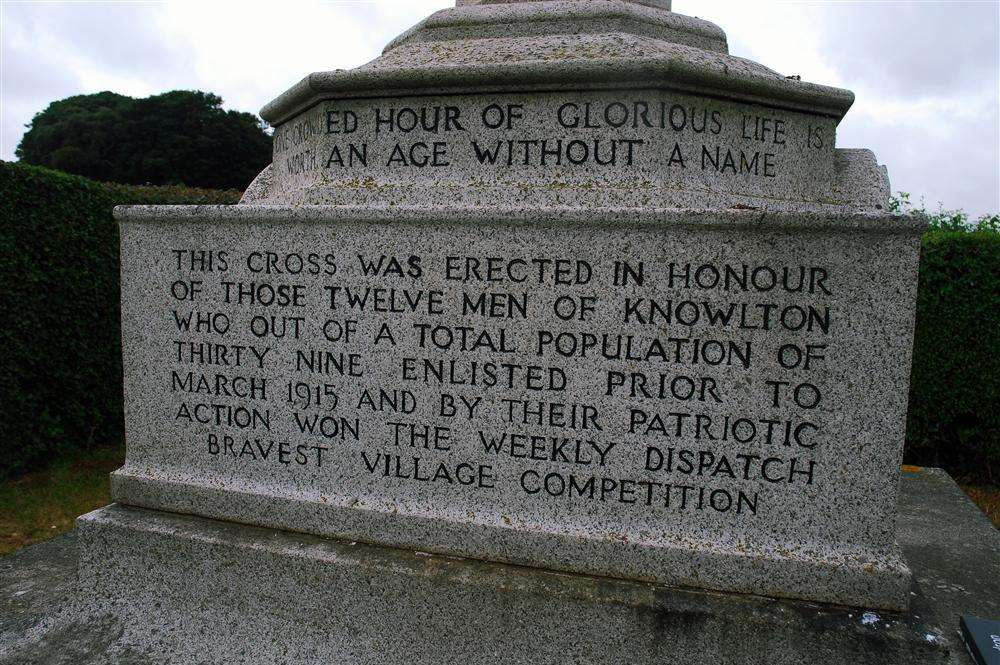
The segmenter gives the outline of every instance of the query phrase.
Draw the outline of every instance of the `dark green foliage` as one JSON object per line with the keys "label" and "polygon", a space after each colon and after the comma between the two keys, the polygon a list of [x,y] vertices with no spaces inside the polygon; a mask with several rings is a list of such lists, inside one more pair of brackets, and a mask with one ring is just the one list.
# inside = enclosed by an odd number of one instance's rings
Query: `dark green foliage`
{"label": "dark green foliage", "polygon": [[915,209],[904,191],[890,202],[893,212],[920,212],[929,218],[930,228],[922,240],[920,273],[905,457],[907,463],[943,467],[953,473],[973,479],[997,482],[1000,471],[1000,215],[984,216],[973,222],[963,210],[927,211],[923,205]]}
{"label": "dark green foliage", "polygon": [[42,465],[66,452],[119,442],[122,425],[121,356],[119,318],[119,236],[111,211],[118,204],[236,203],[240,193],[169,187],[139,187],[105,184],[36,167],[0,162],[0,286],[4,295],[4,325],[0,327],[0,478]]}
{"label": "dark green foliage", "polygon": [[29,163],[39,164],[71,173],[84,174],[97,180],[114,180],[117,169],[114,163],[117,151],[114,146],[115,136],[122,123],[122,114],[133,100],[128,97],[109,92],[77,96],[51,103],[45,111],[36,115],[29,130],[24,136],[16,152],[19,158]]}
{"label": "dark green foliage", "polygon": [[943,222],[939,216],[923,240],[917,310],[917,319],[907,429],[906,461],[915,464],[941,466],[957,474],[973,476],[994,482],[1000,479],[1000,235],[997,231],[999,217],[986,218],[975,227],[963,226],[959,230],[949,223],[949,215]]}
{"label": "dark green foliage", "polygon": [[222,189],[244,189],[271,160],[271,140],[254,114],[222,110],[222,99],[216,95],[197,91],[174,91],[136,100],[109,92],[76,96],[55,102],[35,116],[15,153],[23,162],[53,168],[99,180],[123,183],[163,185],[175,184]]}

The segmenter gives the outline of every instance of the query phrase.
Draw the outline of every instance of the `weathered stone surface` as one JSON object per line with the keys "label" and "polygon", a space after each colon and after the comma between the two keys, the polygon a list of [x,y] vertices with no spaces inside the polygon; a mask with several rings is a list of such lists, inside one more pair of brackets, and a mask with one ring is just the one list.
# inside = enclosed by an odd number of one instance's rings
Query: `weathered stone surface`
{"label": "weathered stone surface", "polygon": [[[460,7],[463,6],[492,4],[499,4],[521,2],[536,2],[545,0],[456,0],[456,6]],[[657,8],[669,11],[671,8],[671,0],[622,0],[625,2],[629,2]]]}
{"label": "weathered stone surface", "polygon": [[725,34],[712,23],[632,2],[597,0],[590,2],[510,2],[474,3],[438,12],[391,42],[380,58],[358,69],[313,73],[262,110],[262,115],[276,126],[273,183],[264,201],[285,204],[384,205],[511,205],[682,208],[752,207],[761,209],[882,210],[887,202],[888,182],[884,171],[871,159],[854,159],[835,150],[836,126],[854,99],[850,92],[789,79],[758,64],[729,55]]}
{"label": "weathered stone surface", "polygon": [[919,221],[867,215],[648,212],[418,211],[245,205],[233,207],[158,207],[122,209],[123,327],[128,460],[113,478],[113,497],[121,503],[362,541],[570,571],[751,593],[893,608],[904,607],[910,576],[895,543],[894,511],[912,332]]}
{"label": "weathered stone surface", "polygon": [[763,208],[836,208],[856,204],[860,193],[870,191],[835,168],[836,119],[663,91],[642,90],[586,93],[546,92],[511,95],[466,95],[345,100],[321,103],[275,129],[272,181],[268,203],[356,205],[393,201],[395,205],[524,205],[659,208],[724,208],[739,205]]}
{"label": "weathered stone surface", "polygon": [[240,207],[124,209],[122,219],[123,320],[128,461],[112,480],[120,503],[260,526],[556,570],[694,587],[898,609],[905,606],[911,576],[895,542],[894,514],[912,336],[919,219],[884,216],[889,181],[871,152],[836,150],[836,126],[853,101],[851,92],[802,82],[729,54],[725,34],[714,24],[664,11],[663,1],[468,2],[435,14],[392,41],[378,59],[356,70],[313,73],[261,111],[275,127],[274,162],[250,187]]}
{"label": "weathered stone surface", "polygon": [[771,106],[796,109],[841,118],[854,100],[851,92],[787,78],[759,64],[729,55],[724,31],[710,22],[618,0],[589,0],[585,2],[560,0],[459,7],[438,12],[390,42],[379,59],[357,69],[313,73],[262,109],[262,117],[278,126],[322,99],[404,95],[412,91],[515,90],[637,88],[665,88],[748,102],[771,102]]}
{"label": "weathered stone surface", "polygon": [[273,182],[272,174],[273,170],[271,165],[268,165],[248,186],[240,200],[241,204],[259,203],[266,198]]}
{"label": "weathered stone surface", "polygon": [[[910,611],[899,614],[686,590],[616,580],[578,576],[340,542],[133,509],[109,508],[83,518],[78,532],[0,559],[0,663],[19,665],[224,662],[262,665],[319,663],[572,662],[573,658],[592,663],[844,663],[874,665],[909,665],[913,663],[971,664],[957,633],[959,615],[1000,616],[1000,534],[942,471],[904,473],[899,508],[899,541],[915,573]],[[82,534],[82,594],[75,589],[77,534]]]}

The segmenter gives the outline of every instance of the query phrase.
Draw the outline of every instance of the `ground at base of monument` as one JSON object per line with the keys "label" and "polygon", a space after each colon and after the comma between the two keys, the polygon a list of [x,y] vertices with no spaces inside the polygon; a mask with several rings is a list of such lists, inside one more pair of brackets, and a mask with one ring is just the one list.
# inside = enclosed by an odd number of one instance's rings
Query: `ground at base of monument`
{"label": "ground at base of monument", "polygon": [[[899,615],[748,596],[679,589],[394,550],[119,506],[102,509],[83,519],[77,532],[0,560],[0,663],[236,663],[465,662],[878,663],[969,663],[958,630],[960,614],[1000,617],[1000,534],[942,471],[925,469],[902,476],[899,541],[914,573],[910,612]],[[85,551],[78,588],[76,546]]]}
{"label": "ground at base of monument", "polygon": [[46,467],[0,483],[0,556],[6,556],[28,546],[51,539],[74,528],[76,517],[109,503],[109,474],[123,465],[125,456],[124,446],[109,446],[87,451],[74,452],[58,458]]}

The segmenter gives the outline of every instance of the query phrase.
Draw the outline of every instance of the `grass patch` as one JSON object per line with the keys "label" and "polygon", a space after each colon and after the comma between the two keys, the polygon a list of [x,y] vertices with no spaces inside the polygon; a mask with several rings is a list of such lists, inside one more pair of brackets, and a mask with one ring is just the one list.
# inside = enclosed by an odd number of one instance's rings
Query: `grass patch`
{"label": "grass patch", "polygon": [[17,479],[0,483],[0,556],[9,554],[25,546],[46,540],[72,529],[76,517],[109,503],[109,474],[124,463],[124,448],[92,450],[83,456],[58,461],[48,470],[29,473]]}
{"label": "grass patch", "polygon": [[996,527],[1000,528],[1000,486],[966,485],[962,484],[961,488],[991,520]]}

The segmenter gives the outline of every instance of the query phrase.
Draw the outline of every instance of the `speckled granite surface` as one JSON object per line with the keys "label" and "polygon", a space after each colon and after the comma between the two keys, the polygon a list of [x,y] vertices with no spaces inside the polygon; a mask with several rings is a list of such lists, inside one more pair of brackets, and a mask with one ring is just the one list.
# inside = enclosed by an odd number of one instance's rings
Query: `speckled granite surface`
{"label": "speckled granite surface", "polygon": [[[905,605],[909,574],[894,540],[894,512],[913,324],[919,220],[867,214],[647,211],[388,210],[243,205],[226,207],[159,207],[122,209],[123,339],[128,453],[125,467],[113,474],[113,499],[119,503],[254,525],[558,570],[731,591],[897,609]],[[202,289],[194,308],[226,320],[225,334],[178,329],[188,304],[172,299],[171,284],[187,275]],[[267,275],[254,270],[264,248],[290,256],[330,257],[330,275]],[[227,271],[187,273],[178,269],[178,238],[187,246],[225,251]],[[524,315],[483,316],[469,310],[468,302],[498,292],[523,292]],[[296,306],[270,307],[233,294],[251,284],[299,289]],[[545,403],[590,410],[592,422],[529,418],[512,407]],[[399,256],[418,277],[364,274],[357,257]],[[514,267],[502,284],[459,275],[465,257]],[[335,396],[318,406],[289,403],[288,390],[322,381]],[[354,358],[351,372],[307,371],[303,363],[320,352]],[[558,258],[589,276],[586,283],[556,283],[538,270]],[[623,288],[612,284],[615,259],[644,265],[644,283]],[[219,378],[259,384],[256,394],[235,400],[214,389]],[[370,396],[406,390],[406,413],[368,405]],[[721,288],[726,268],[751,271],[761,286]],[[431,424],[447,434],[442,442],[406,440],[406,429]],[[475,415],[442,416],[444,395],[477,404]],[[384,306],[351,307],[347,293],[379,293]],[[557,309],[585,297],[589,314],[567,320]],[[344,316],[354,322],[351,340],[337,341],[330,332]],[[262,327],[294,317],[297,334],[270,334]],[[786,357],[809,347],[809,367],[792,367]],[[244,353],[243,361],[204,355],[205,348]],[[322,415],[325,432],[301,425]],[[417,305],[387,304],[404,293]],[[451,368],[441,379],[432,373],[439,364]]]}
{"label": "speckled granite surface", "polygon": [[[312,73],[261,111],[275,125],[274,160],[236,207],[121,209],[127,465],[113,476],[113,499],[122,504],[245,525],[633,581],[904,610],[911,576],[896,540],[895,512],[913,324],[920,219],[887,215],[889,177],[871,152],[836,148],[836,127],[854,100],[850,91],[807,83],[729,54],[724,31],[709,22],[672,13],[661,0],[463,2],[434,14],[389,43],[380,57],[360,68]],[[113,510],[87,523],[108,538],[141,532],[160,543],[175,526],[191,536],[172,545],[192,566],[214,542],[164,515],[143,524]],[[118,550],[88,539],[85,561],[100,561]]]}
{"label": "speckled granite surface", "polygon": [[730,53],[725,32],[711,22],[671,12],[665,0],[483,0],[438,11],[391,41],[378,58],[356,69],[313,72],[260,112],[275,127],[273,161],[235,207],[121,209],[127,465],[113,476],[113,498],[121,504],[377,544],[623,579],[893,609],[905,608],[910,573],[895,541],[894,514],[912,336],[920,219],[888,215],[889,177],[870,151],[837,149],[836,128],[855,98],[850,91],[801,81]]}
{"label": "speckled granite surface", "polygon": [[278,204],[403,206],[410,205],[648,207],[704,208],[749,207],[772,210],[885,210],[889,191],[887,174],[870,151],[837,149],[836,127],[855,99],[850,91],[801,81],[729,53],[725,32],[710,22],[664,10],[669,2],[607,0],[467,3],[437,12],[390,42],[379,58],[357,69],[313,72],[268,104],[260,114],[275,126],[273,167],[268,182],[255,189],[255,199]]}

